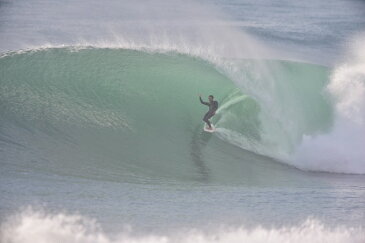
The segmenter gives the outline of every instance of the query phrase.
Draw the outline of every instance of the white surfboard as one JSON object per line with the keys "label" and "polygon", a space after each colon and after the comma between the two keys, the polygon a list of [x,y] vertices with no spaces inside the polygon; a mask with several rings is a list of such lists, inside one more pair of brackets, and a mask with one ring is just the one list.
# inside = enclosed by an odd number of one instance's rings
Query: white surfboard
{"label": "white surfboard", "polygon": [[212,133],[216,131],[214,130],[216,130],[214,125],[211,123],[211,125],[212,129],[208,129],[208,125],[205,123],[204,127],[204,131]]}

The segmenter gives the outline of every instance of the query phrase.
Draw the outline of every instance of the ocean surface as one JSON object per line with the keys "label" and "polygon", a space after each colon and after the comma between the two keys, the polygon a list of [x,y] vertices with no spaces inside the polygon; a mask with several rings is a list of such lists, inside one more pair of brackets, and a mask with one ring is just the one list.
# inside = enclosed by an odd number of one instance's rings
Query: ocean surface
{"label": "ocean surface", "polygon": [[[145,0],[137,1],[53,0],[0,0],[0,243],[45,242],[150,242],[338,242],[365,243],[365,0],[288,1],[252,0],[179,1]],[[211,93],[221,105],[212,120],[217,129],[215,133],[204,133],[202,118],[207,108],[199,103],[199,93],[206,99]]]}

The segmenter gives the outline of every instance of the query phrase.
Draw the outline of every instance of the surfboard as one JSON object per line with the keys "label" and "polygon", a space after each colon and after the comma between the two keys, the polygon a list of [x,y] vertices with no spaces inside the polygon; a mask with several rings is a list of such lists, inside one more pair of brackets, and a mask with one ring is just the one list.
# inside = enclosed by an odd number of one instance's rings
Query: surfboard
{"label": "surfboard", "polygon": [[215,130],[216,130],[214,125],[211,123],[211,125],[212,129],[210,129],[212,130],[208,129],[208,126],[205,122],[204,126],[203,130],[204,128],[204,131],[211,133],[215,132]]}

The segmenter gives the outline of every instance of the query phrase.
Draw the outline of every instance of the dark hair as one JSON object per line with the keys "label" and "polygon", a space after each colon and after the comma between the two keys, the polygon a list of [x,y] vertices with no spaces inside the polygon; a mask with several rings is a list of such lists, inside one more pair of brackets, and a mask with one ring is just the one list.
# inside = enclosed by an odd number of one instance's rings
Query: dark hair
{"label": "dark hair", "polygon": [[214,96],[212,95],[210,95],[208,96],[214,99]]}

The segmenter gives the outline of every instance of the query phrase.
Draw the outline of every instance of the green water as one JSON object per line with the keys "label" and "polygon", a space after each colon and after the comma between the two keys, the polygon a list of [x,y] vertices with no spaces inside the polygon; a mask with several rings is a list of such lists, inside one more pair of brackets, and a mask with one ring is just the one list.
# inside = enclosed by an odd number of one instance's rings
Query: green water
{"label": "green water", "polygon": [[[282,170],[279,155],[289,154],[299,141],[303,134],[319,133],[331,127],[331,108],[323,92],[328,76],[327,67],[283,61],[227,60],[240,70],[236,73],[227,71],[227,68],[198,58],[172,53],[154,53],[117,49],[92,49],[75,50],[62,48],[42,50],[8,55],[0,59],[0,68],[1,81],[0,92],[2,131],[2,139],[27,147],[22,158],[29,156],[40,162],[33,165],[38,170],[60,174],[111,180],[131,179],[165,181],[212,181],[218,182],[241,181],[245,173],[247,182],[252,170],[259,174],[271,167]],[[204,97],[213,94],[220,104],[220,108],[212,121],[218,128],[215,134],[204,134],[202,118],[208,107],[199,104],[198,93]],[[17,158],[10,163],[22,164],[25,160]],[[271,85],[267,86],[259,85],[266,82]]]}

